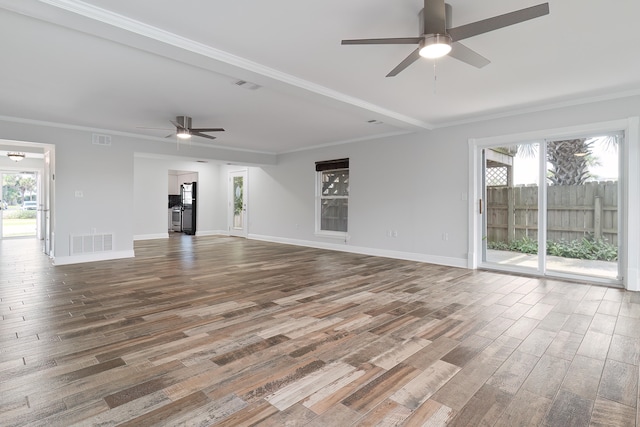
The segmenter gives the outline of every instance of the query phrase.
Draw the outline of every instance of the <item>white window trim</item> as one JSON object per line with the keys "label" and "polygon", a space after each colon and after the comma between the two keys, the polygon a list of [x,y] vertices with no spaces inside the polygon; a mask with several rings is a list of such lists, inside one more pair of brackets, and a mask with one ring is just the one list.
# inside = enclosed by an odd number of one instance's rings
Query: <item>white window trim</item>
{"label": "white window trim", "polygon": [[[321,230],[321,214],[322,188],[322,173],[328,171],[317,171],[315,178],[316,198],[315,209],[315,236],[330,238],[347,241],[349,237],[348,231],[343,232],[339,231]],[[324,197],[324,198],[343,199],[349,200],[350,196],[336,196]],[[339,169],[332,169],[335,170],[349,170],[349,168],[341,168]],[[347,216],[347,225],[348,223],[348,214]]]}

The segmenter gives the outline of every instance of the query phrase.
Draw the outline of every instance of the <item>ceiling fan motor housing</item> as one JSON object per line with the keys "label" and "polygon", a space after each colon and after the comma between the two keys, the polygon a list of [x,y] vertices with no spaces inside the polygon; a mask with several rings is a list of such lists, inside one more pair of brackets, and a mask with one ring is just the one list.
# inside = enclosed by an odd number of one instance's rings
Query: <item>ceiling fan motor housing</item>
{"label": "ceiling fan motor housing", "polygon": [[181,127],[185,129],[191,129],[192,127],[192,121],[191,117],[185,116],[176,116],[176,121],[180,126]]}

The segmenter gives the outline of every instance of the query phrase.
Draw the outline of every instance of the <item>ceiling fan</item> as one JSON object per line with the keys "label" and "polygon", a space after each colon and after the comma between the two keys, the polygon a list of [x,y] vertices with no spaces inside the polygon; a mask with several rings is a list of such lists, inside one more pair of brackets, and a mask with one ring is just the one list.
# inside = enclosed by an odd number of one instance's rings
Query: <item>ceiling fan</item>
{"label": "ceiling fan", "polygon": [[176,136],[181,139],[189,139],[193,136],[196,136],[211,139],[217,139],[213,136],[209,135],[203,132],[220,132],[225,130],[222,128],[192,128],[192,118],[187,116],[177,116],[175,121],[171,120],[170,122],[176,127],[176,132],[166,136],[166,138],[170,138]]}
{"label": "ceiling fan", "polygon": [[394,77],[422,56],[429,58],[437,58],[447,55],[478,68],[488,65],[490,61],[479,54],[463,45],[458,41],[549,14],[549,4],[545,3],[457,27],[451,28],[452,7],[443,0],[424,0],[424,6],[419,15],[419,37],[414,37],[342,40],[341,45],[397,44],[419,44],[417,48],[385,77]]}

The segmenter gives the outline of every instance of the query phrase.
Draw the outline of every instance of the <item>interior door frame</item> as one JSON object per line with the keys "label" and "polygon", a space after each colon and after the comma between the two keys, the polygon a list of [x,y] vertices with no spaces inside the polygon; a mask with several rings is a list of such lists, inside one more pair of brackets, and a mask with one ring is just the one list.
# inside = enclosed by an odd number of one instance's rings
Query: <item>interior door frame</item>
{"label": "interior door frame", "polygon": [[[619,269],[623,281],[614,281],[607,279],[596,279],[592,281],[607,284],[622,284],[626,289],[640,291],[640,238],[640,219],[638,215],[630,215],[629,212],[640,212],[640,172],[638,166],[640,162],[640,117],[632,117],[627,119],[596,123],[570,127],[491,137],[469,139],[469,186],[468,247],[467,266],[472,269],[485,268],[482,261],[483,241],[481,235],[483,228],[483,216],[479,211],[480,199],[484,202],[484,183],[481,177],[482,152],[486,148],[503,145],[512,145],[536,142],[540,143],[541,150],[546,148],[545,140],[588,134],[608,133],[622,130],[625,134],[625,142],[620,153],[619,181],[623,195],[620,207],[620,224],[624,234],[619,255]],[[510,266],[500,270],[508,272],[532,274],[530,270]],[[546,218],[543,211],[539,209],[539,228],[546,231]],[[542,206],[546,206],[546,191],[539,191],[539,199],[543,197]],[[558,274],[554,272],[553,277],[576,278],[572,275]],[[546,172],[541,162],[540,170],[543,178]],[[544,260],[539,258],[539,264],[544,264]],[[542,239],[539,232],[538,239]]]}
{"label": "interior door frame", "polygon": [[43,238],[44,242],[43,250],[45,254],[51,257],[54,257],[53,244],[53,222],[54,180],[55,176],[54,172],[55,156],[55,151],[53,146],[44,146],[44,165],[42,179],[43,189],[42,194],[43,198],[42,215]]}
{"label": "interior door frame", "polygon": [[[228,231],[230,236],[242,237],[247,238],[248,236],[248,217],[249,213],[248,206],[248,169],[240,169],[242,170],[229,171],[228,190]],[[233,181],[235,177],[243,177],[243,221],[242,228],[239,230],[234,227],[234,192]]]}

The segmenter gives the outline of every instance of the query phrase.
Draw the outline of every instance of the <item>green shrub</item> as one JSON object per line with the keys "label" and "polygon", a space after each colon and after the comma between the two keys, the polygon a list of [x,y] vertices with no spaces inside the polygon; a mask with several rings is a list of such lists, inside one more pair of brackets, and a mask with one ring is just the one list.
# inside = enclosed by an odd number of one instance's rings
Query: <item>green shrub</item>
{"label": "green shrub", "polygon": [[[547,255],[569,258],[590,260],[613,261],[617,261],[618,255],[617,247],[602,239],[597,240],[591,237],[585,237],[581,239],[570,241],[561,240],[559,241],[547,241]],[[503,250],[531,254],[537,254],[538,250],[537,241],[526,236],[510,243],[502,242],[487,242],[487,249]]]}

